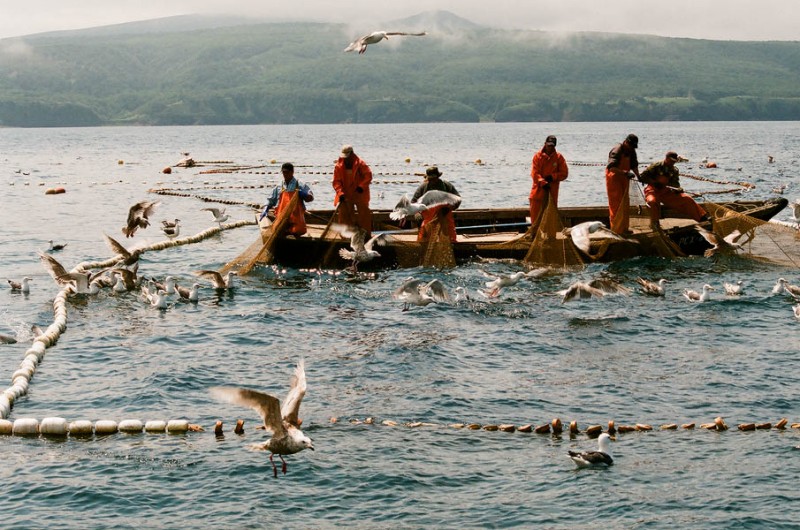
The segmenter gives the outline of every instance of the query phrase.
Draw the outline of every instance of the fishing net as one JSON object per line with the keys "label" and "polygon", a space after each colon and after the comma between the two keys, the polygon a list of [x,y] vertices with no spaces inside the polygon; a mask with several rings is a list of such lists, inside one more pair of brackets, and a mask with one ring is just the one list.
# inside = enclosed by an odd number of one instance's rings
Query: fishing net
{"label": "fishing net", "polygon": [[555,202],[549,199],[549,193],[545,199],[543,207],[538,220],[532,223],[530,233],[534,236],[524,260],[528,264],[543,265],[564,268],[584,265],[584,261],[581,257],[571,238],[563,233],[563,226]]}
{"label": "fishing net", "polygon": [[425,267],[444,268],[452,268],[456,266],[456,261],[446,223],[444,221],[444,214],[440,211],[434,220],[429,223],[423,228],[422,259],[421,265]]}
{"label": "fishing net", "polygon": [[800,230],[795,226],[762,220],[717,203],[705,202],[704,206],[713,219],[713,231],[720,239],[732,235],[736,230],[740,235],[734,242],[742,247],[745,257],[759,261],[776,264],[789,267],[800,268]]}
{"label": "fishing net", "polygon": [[630,228],[634,233],[638,234],[637,239],[640,243],[643,253],[668,258],[685,256],[678,246],[660,229],[651,229],[650,209],[646,203],[642,186],[636,179],[630,180],[628,193],[629,203]]}

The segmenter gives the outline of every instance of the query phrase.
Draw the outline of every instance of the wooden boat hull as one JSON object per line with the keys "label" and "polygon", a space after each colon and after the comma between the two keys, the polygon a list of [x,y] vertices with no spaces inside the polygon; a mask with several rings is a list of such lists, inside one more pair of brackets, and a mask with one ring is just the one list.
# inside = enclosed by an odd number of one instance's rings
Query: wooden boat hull
{"label": "wooden boat hull", "polygon": [[[528,227],[526,208],[505,209],[467,209],[454,211],[459,240],[452,245],[456,260],[460,263],[480,258],[497,259],[523,259],[530,248],[531,240],[524,235]],[[349,248],[349,239],[323,239],[319,238],[333,211],[306,211],[306,220],[309,232],[301,237],[285,237],[277,242],[274,253],[277,263],[296,268],[343,268],[351,264],[339,256],[339,249]],[[371,270],[418,267],[421,263],[422,243],[416,241],[416,229],[403,229],[388,218],[389,210],[373,211],[373,227],[375,231],[385,231],[393,235],[388,245],[377,248],[382,257],[359,266],[359,270]],[[661,222],[665,233],[686,255],[702,255],[710,246],[693,228],[695,223],[665,209],[663,216],[669,223]],[[784,197],[761,201],[732,201],[718,204],[761,220],[767,221],[787,206],[788,202]],[[598,220],[608,225],[608,207],[560,207],[559,212],[563,226],[574,226],[580,223]],[[615,261],[654,254],[644,245],[621,242],[608,246],[598,261]],[[648,235],[644,233],[634,235],[634,239]]]}

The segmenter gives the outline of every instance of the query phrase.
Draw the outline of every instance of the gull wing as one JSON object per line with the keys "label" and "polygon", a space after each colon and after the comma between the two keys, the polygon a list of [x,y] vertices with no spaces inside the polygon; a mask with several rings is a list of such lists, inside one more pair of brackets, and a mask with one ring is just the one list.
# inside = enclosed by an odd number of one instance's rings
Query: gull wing
{"label": "gull wing", "polygon": [[300,427],[299,410],[301,402],[305,395],[307,387],[306,377],[304,369],[304,360],[300,359],[290,380],[290,389],[284,401],[280,411],[283,420],[296,427]]}
{"label": "gull wing", "polygon": [[40,259],[50,274],[55,280],[60,282],[59,279],[64,277],[68,275],[67,271],[56,259],[49,255],[43,252],[39,252]]}
{"label": "gull wing", "polygon": [[590,253],[590,247],[589,230],[591,223],[582,223],[572,227],[569,231],[569,234],[576,247],[589,256]]}
{"label": "gull wing", "polygon": [[421,32],[416,33],[400,32],[385,32],[386,35],[399,36],[423,36],[427,35],[427,31],[423,31]]}
{"label": "gull wing", "polygon": [[132,256],[132,253],[126,249],[123,245],[111,237],[104,233],[104,237],[107,244],[111,251],[123,257],[123,260],[126,260]]}
{"label": "gull wing", "polygon": [[285,435],[286,430],[281,420],[281,413],[279,400],[273,396],[253,390],[244,388],[226,387],[212,387],[209,392],[216,398],[227,402],[248,407],[259,413],[263,420],[265,427],[272,432],[277,437]]}
{"label": "gull wing", "polygon": [[437,302],[450,302],[451,298],[444,285],[440,280],[434,279],[425,285],[425,291]]}
{"label": "gull wing", "polygon": [[616,293],[628,295],[630,293],[630,289],[615,281],[607,279],[598,278],[591,280],[588,284],[589,286],[602,291],[608,294],[616,294]]}
{"label": "gull wing", "polygon": [[605,292],[589,285],[583,282],[575,282],[565,290],[558,292],[563,296],[561,304],[577,299],[581,299],[595,297],[601,297],[605,296]]}
{"label": "gull wing", "polygon": [[699,225],[695,225],[695,230],[711,245],[715,247],[719,246],[719,239],[716,234],[712,232],[707,230]]}
{"label": "gull wing", "polygon": [[211,280],[215,286],[225,286],[226,282],[218,271],[212,270],[200,270],[195,272],[195,275]]}
{"label": "gull wing", "polygon": [[394,291],[392,296],[396,299],[402,299],[410,295],[416,295],[423,284],[422,280],[417,279],[410,277],[405,280],[403,284]]}
{"label": "gull wing", "polygon": [[224,208],[220,210],[221,209],[213,208],[204,208],[200,211],[207,211],[211,212],[214,217],[217,218],[221,216],[225,213],[226,209]]}
{"label": "gull wing", "polygon": [[425,193],[417,200],[417,203],[424,204],[428,209],[441,205],[447,205],[454,209],[459,208],[461,201],[461,197],[457,195],[437,190],[433,190]]}
{"label": "gull wing", "polygon": [[375,245],[382,246],[386,244],[389,238],[387,234],[383,233],[374,236],[369,240],[365,243],[364,248],[368,251],[372,251]]}

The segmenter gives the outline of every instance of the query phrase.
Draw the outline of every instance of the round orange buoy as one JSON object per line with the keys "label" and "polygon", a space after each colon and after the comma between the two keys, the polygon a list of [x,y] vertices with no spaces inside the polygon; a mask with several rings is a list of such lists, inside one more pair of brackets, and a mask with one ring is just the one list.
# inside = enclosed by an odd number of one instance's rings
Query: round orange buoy
{"label": "round orange buoy", "polygon": [[118,165],[123,165],[124,163],[124,161],[120,159],[120,160],[117,161]]}
{"label": "round orange buoy", "polygon": [[408,163],[412,162],[411,161],[411,158],[407,158],[409,157],[405,158],[405,162]]}
{"label": "round orange buoy", "polygon": [[706,165],[707,168],[717,168],[717,164],[714,162],[708,162]]}
{"label": "round orange buoy", "polygon": [[54,188],[48,188],[45,192],[45,194],[49,195],[51,194],[55,194],[56,192]]}
{"label": "round orange buoy", "polygon": [[170,166],[166,166],[162,171],[163,174],[171,174],[172,172],[172,170]]}

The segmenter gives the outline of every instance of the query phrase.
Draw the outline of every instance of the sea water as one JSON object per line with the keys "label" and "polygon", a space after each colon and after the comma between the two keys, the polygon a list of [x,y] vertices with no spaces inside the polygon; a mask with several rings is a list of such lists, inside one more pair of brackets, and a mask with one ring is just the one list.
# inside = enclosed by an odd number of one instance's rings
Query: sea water
{"label": "sea water", "polygon": [[[488,275],[521,271],[519,262],[475,262],[450,270],[388,270],[365,278],[259,266],[229,293],[218,294],[205,282],[197,305],[172,301],[166,311],[151,308],[135,293],[72,297],[67,305],[69,327],[36,370],[27,395],[17,400],[9,418],[189,420],[207,431],[182,435],[143,434],[61,439],[0,436],[0,525],[7,528],[258,527],[437,527],[788,528],[797,525],[800,429],[739,432],[737,423],[800,420],[798,339],[800,324],[793,316],[791,298],[770,293],[778,277],[800,283],[798,270],[735,259],[635,259],[521,282],[489,300],[478,294]],[[130,247],[161,241],[160,220],[181,218],[182,235],[192,235],[215,225],[200,196],[259,204],[280,178],[276,165],[290,160],[316,193],[312,208],[331,208],[331,171],[342,144],[349,144],[373,167],[372,207],[388,208],[417,185],[426,166],[436,164],[471,208],[526,207],[531,156],[552,133],[571,167],[569,178],[561,187],[560,206],[606,205],[603,168],[609,149],[631,132],[639,134],[641,162],[657,161],[670,149],[689,159],[681,172],[723,182],[747,181],[757,186],[738,198],[768,199],[780,185],[791,202],[799,198],[800,130],[796,122],[773,123],[619,123],[335,125],[49,129],[0,129],[1,278],[34,278],[28,296],[0,289],[0,332],[30,340],[29,325],[50,325],[57,287],[37,258],[50,239],[69,246],[53,255],[69,269],[81,261],[110,258],[104,232]],[[284,398],[296,359],[304,357],[309,389],[301,409],[303,428],[317,448],[287,457],[289,472],[274,479],[267,453],[247,450],[267,438],[254,411],[214,400],[207,389],[221,385],[247,386]],[[189,288],[197,270],[221,267],[259,237],[253,226],[224,232],[202,242],[143,255],[139,274],[162,280],[168,273]],[[557,417],[580,426],[652,424],[655,431],[620,434],[612,445],[616,465],[604,470],[576,470],[566,451],[596,448],[590,438],[454,429],[452,423],[542,425]],[[450,290],[463,286],[472,299],[456,305],[433,305],[404,312],[390,294],[409,276],[441,280]],[[635,289],[631,295],[562,304],[557,293],[575,280],[607,276]],[[143,200],[161,200],[150,227],[127,241],[121,233],[130,205]],[[29,345],[0,345],[0,387],[6,388]],[[197,161],[253,166],[234,173],[206,173],[217,163],[162,173],[187,153]],[[647,298],[635,290],[637,276],[668,280],[665,298]],[[699,290],[705,282],[717,287],[708,303],[690,303],[680,294],[684,287]],[[739,186],[683,178],[689,191],[731,189]],[[231,221],[254,218],[251,206],[227,205]],[[733,428],[725,433],[698,428],[720,415]],[[722,281],[744,281],[743,296],[725,297]],[[659,431],[663,423],[697,423],[695,430]],[[154,188],[172,188],[193,197],[154,195]],[[245,419],[245,435],[231,432],[238,418]],[[222,439],[212,433],[217,419],[226,425]],[[702,159],[717,162],[717,170],[702,169]],[[45,195],[45,189],[61,186],[65,194]],[[376,424],[353,423],[371,416]]]}

